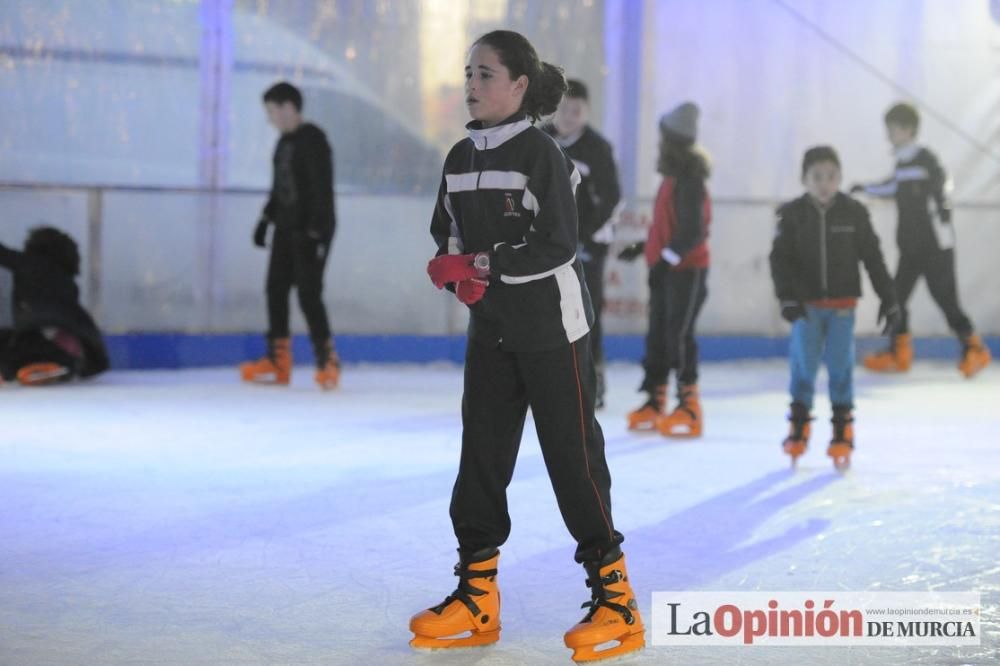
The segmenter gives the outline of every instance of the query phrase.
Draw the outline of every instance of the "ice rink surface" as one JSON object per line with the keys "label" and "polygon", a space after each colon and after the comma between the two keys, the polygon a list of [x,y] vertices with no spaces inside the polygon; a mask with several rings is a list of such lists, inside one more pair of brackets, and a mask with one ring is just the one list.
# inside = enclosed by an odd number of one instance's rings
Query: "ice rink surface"
{"label": "ice rink surface", "polygon": [[[498,645],[459,653],[414,653],[408,646],[408,616],[439,601],[453,589],[454,542],[447,510],[460,444],[461,369],[456,366],[348,366],[341,391],[322,395],[302,367],[288,389],[241,386],[234,369],[113,373],[90,384],[31,390],[0,386],[0,664],[570,664],[561,634],[583,616],[578,605],[589,598],[582,569],[572,562],[573,544],[563,527],[530,423],[509,494],[514,533],[502,550],[503,636]],[[812,447],[794,473],[779,448],[785,427],[787,367],[780,361],[704,365],[701,384],[708,433],[698,442],[674,442],[626,433],[623,414],[638,403],[639,368],[625,364],[609,368],[609,406],[600,413],[613,479],[613,512],[647,624],[652,590],[980,591],[984,604],[982,646],[970,648],[651,647],[623,663],[676,664],[996,664],[1000,653],[1000,371],[992,367],[973,381],[962,380],[952,364],[919,364],[905,377],[874,377],[859,369],[855,462],[844,477],[834,472],[824,452],[829,433],[829,404],[820,392]]]}

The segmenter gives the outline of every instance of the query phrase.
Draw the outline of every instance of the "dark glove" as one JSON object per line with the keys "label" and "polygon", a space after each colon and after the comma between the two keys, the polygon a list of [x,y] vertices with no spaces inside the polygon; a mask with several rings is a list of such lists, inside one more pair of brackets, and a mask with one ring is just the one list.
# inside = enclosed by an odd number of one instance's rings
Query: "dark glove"
{"label": "dark glove", "polygon": [[266,247],[267,230],[270,223],[271,223],[269,219],[265,217],[261,217],[256,226],[253,235],[253,242],[255,246],[263,248]]}
{"label": "dark glove", "polygon": [[791,324],[801,318],[805,318],[807,314],[803,304],[799,301],[781,301],[781,317]]}
{"label": "dark glove", "polygon": [[643,254],[645,250],[645,241],[641,241],[628,245],[616,255],[619,260],[630,262],[634,260]]}
{"label": "dark glove", "polygon": [[850,186],[849,191],[852,195],[853,194],[865,193],[865,186],[859,183],[855,183]]}
{"label": "dark glove", "polygon": [[879,309],[877,324],[881,324],[884,319],[885,323],[882,331],[882,335],[893,336],[900,327],[902,323],[902,311],[900,307],[897,303],[888,304],[883,302]]}
{"label": "dark glove", "polygon": [[457,283],[455,293],[459,301],[466,305],[470,306],[482,299],[489,284],[486,279],[472,278]]}

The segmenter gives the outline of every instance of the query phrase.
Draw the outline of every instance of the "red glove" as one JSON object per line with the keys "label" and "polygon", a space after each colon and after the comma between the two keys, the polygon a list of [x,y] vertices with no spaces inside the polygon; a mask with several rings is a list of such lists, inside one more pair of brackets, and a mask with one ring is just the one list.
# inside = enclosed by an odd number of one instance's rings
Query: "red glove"
{"label": "red glove", "polygon": [[448,283],[459,283],[472,278],[484,277],[483,273],[474,267],[475,254],[464,254],[460,255],[443,255],[436,257],[429,262],[427,272],[435,286],[440,289]]}
{"label": "red glove", "polygon": [[456,297],[465,305],[472,305],[482,299],[486,291],[488,284],[487,280],[476,278],[472,278],[458,283],[456,287]]}

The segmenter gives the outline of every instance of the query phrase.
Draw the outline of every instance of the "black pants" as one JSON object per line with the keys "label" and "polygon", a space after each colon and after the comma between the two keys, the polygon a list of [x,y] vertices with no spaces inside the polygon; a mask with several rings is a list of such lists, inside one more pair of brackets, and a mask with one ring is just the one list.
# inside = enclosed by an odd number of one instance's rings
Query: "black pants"
{"label": "black pants", "polygon": [[604,360],[602,320],[604,297],[604,275],[607,253],[607,246],[599,246],[588,250],[588,259],[582,262],[585,280],[591,298],[595,319],[590,334],[592,350],[595,362],[599,366],[603,366]]}
{"label": "black pants", "polygon": [[0,329],[0,375],[7,381],[13,380],[20,369],[33,363],[54,363],[69,368],[72,374],[77,374],[82,359],[72,356],[44,335],[38,330],[15,331],[11,329]]}
{"label": "black pants", "polygon": [[707,297],[707,269],[671,270],[665,262],[660,262],[650,269],[649,278],[650,297],[649,304],[649,326],[646,341],[646,353],[643,363],[645,375],[641,390],[652,392],[657,385],[667,384],[671,370],[675,371],[680,385],[696,384],[698,380],[698,346],[695,337],[696,320]]}
{"label": "black pants", "polygon": [[963,311],[959,302],[953,249],[945,250],[933,250],[916,254],[901,254],[894,282],[897,298],[902,308],[902,321],[899,333],[909,332],[907,303],[912,294],[918,279],[923,276],[926,280],[931,296],[945,315],[949,326],[962,340],[973,333],[972,323]]}
{"label": "black pants", "polygon": [[453,491],[450,512],[460,549],[469,552],[501,546],[509,536],[511,526],[505,490],[511,481],[528,408],[531,407],[545,464],[565,523],[578,545],[575,556],[578,562],[600,560],[624,539],[614,528],[611,515],[610,489],[611,481],[605,457],[603,433],[594,416],[595,376],[588,335],[576,342],[548,351],[533,353],[511,353],[469,340],[466,356],[461,463]]}
{"label": "black pants", "polygon": [[266,283],[269,323],[268,337],[272,339],[289,337],[289,298],[291,287],[296,286],[300,306],[305,317],[314,346],[318,349],[330,338],[331,332],[325,306],[322,300],[323,277],[329,246],[328,242],[320,243],[302,235],[278,228],[274,235]]}

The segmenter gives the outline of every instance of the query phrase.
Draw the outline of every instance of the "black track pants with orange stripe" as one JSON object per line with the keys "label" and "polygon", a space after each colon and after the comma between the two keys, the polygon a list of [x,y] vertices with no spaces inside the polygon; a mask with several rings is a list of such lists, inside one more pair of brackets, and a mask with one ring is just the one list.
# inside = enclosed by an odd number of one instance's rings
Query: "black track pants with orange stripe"
{"label": "black track pants with orange stripe", "polygon": [[458,476],[453,489],[450,513],[461,550],[471,552],[502,545],[512,530],[505,493],[512,477],[527,412],[530,405],[543,457],[564,522],[577,543],[576,558],[577,562],[600,560],[624,539],[613,527],[610,497],[610,476],[605,458],[603,433],[594,415],[596,379],[588,335],[574,343],[543,352],[522,353],[508,352],[469,340],[465,366],[465,385],[462,408],[463,426],[462,451]]}

